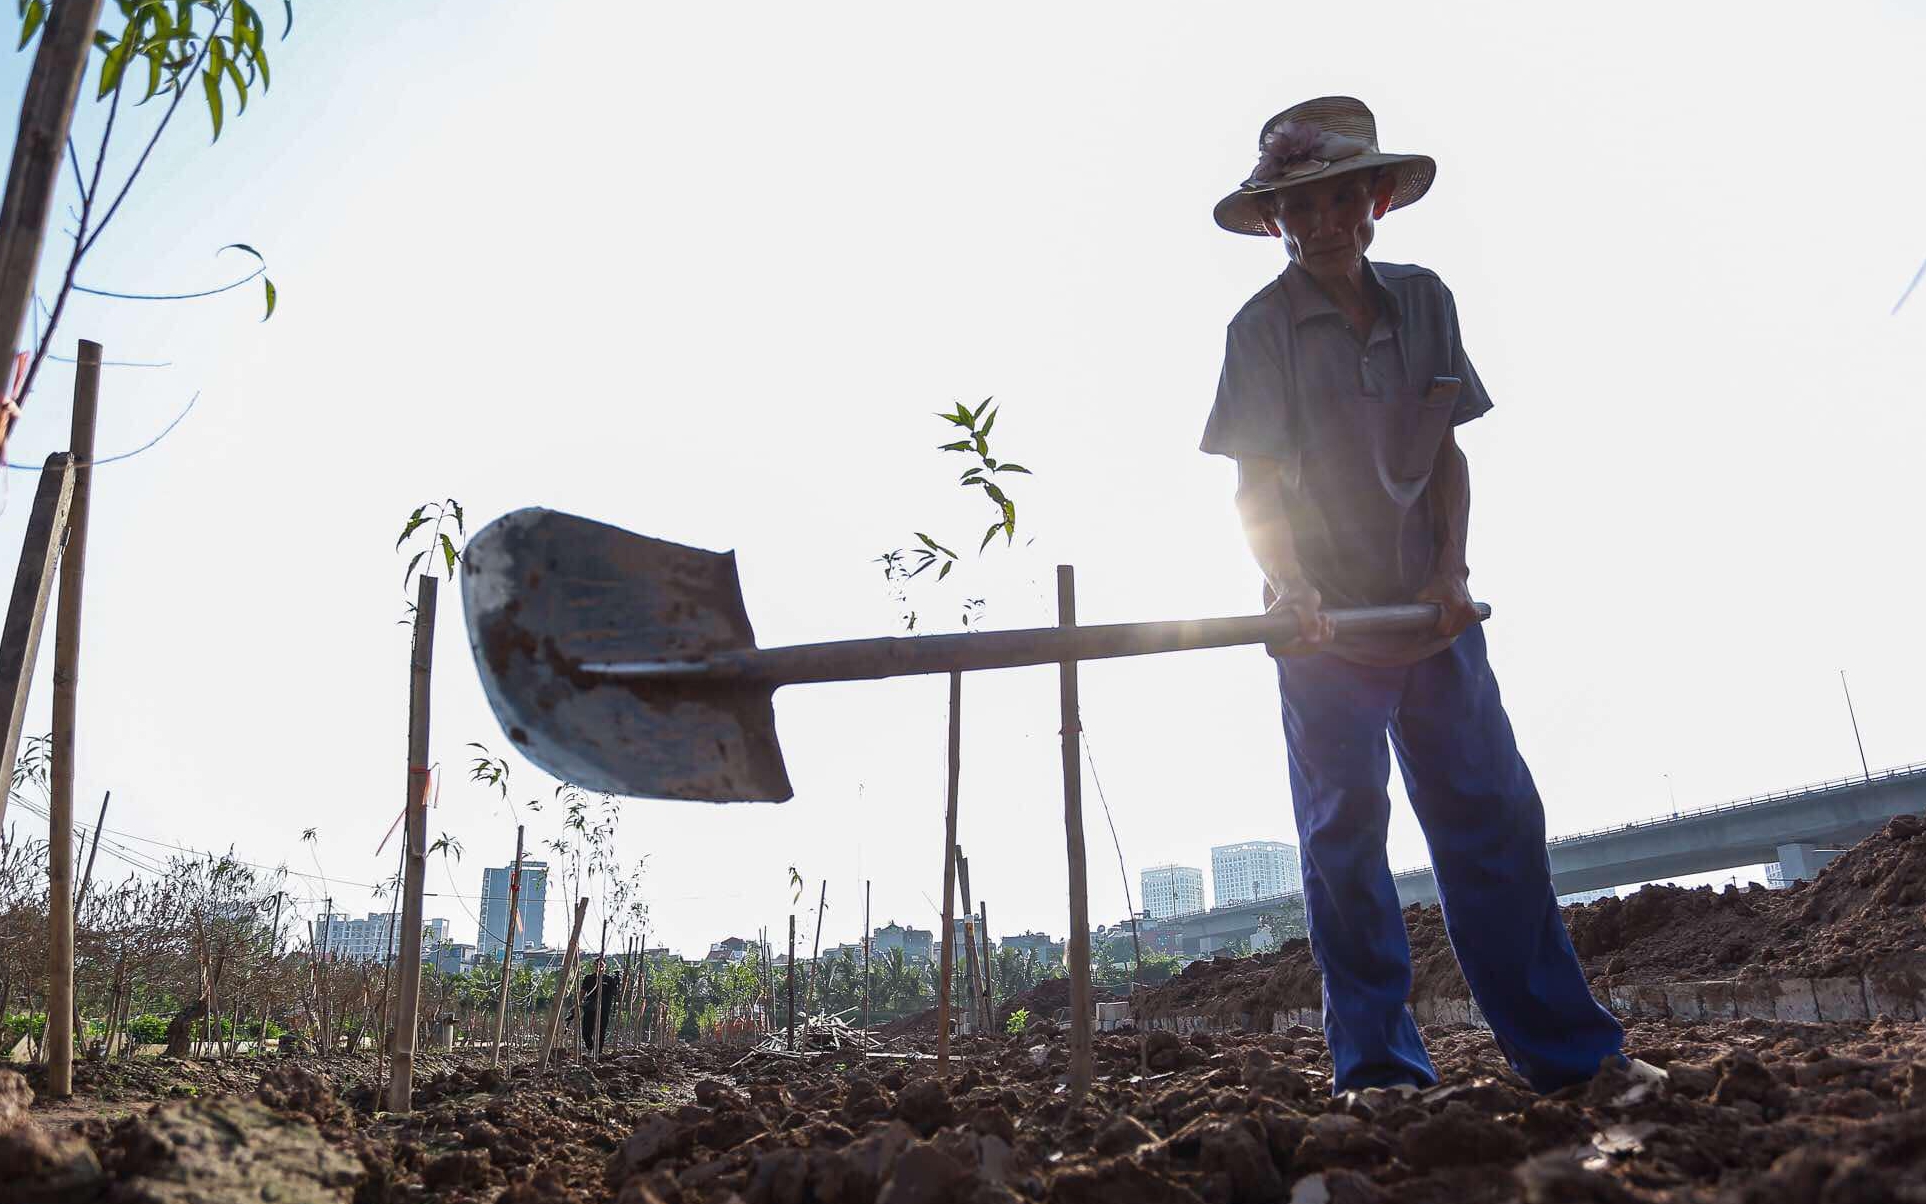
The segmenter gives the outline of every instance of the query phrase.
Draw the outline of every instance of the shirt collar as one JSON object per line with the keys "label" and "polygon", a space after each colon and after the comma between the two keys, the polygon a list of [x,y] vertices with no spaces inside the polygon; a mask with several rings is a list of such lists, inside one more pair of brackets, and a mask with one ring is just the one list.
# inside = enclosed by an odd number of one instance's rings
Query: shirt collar
{"label": "shirt collar", "polygon": [[[1341,313],[1309,271],[1294,262],[1288,265],[1281,279],[1290,302],[1293,324],[1300,324],[1313,317],[1327,315],[1342,317]],[[1363,263],[1367,287],[1374,288],[1384,313],[1386,327],[1395,329],[1401,326],[1401,313],[1397,299],[1367,256]]]}

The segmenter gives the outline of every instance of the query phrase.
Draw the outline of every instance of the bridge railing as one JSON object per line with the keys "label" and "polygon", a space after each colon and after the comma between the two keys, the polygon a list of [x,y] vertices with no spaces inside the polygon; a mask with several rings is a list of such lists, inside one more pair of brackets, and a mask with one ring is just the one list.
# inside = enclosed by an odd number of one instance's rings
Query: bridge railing
{"label": "bridge railing", "polygon": [[1680,821],[1799,797],[1818,796],[1880,783],[1926,777],[1926,761],[1887,769],[1878,774],[1834,779],[1642,820],[1559,836],[1548,841],[1548,847],[1630,830],[1662,826]]}
{"label": "bridge railing", "polygon": [[[1837,778],[1647,819],[1562,835],[1547,841],[1548,848],[1576,841],[1640,829],[1658,827],[1685,820],[1803,796],[1818,796],[1858,787],[1926,777],[1926,762],[1917,762],[1883,770],[1877,774]],[[1223,907],[1174,914],[1156,922],[1182,921],[1208,916],[1214,912],[1242,908],[1301,895],[1300,890],[1268,898],[1243,901]],[[1429,863],[1394,870],[1394,878],[1430,872]]]}

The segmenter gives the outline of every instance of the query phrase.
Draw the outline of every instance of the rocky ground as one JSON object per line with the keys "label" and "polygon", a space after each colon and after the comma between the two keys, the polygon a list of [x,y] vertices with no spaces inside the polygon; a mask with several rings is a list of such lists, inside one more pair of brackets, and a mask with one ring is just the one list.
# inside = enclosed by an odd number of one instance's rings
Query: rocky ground
{"label": "rocky ground", "polygon": [[1852,1027],[1749,1021],[1693,1025],[1634,1023],[1629,1052],[1667,1071],[1662,1082],[1616,1071],[1555,1097],[1535,1097],[1510,1075],[1486,1034],[1469,1028],[1426,1031],[1445,1082],[1413,1098],[1383,1092],[1332,1100],[1320,1034],[1213,1035],[1099,1035],[1095,1089],[1074,1107],[1061,1086],[1067,1042],[1047,1024],[1024,1036],[965,1041],[947,1082],[927,1059],[777,1058],[704,1047],[645,1048],[539,1076],[450,1063],[424,1071],[413,1116],[378,1114],[365,1073],[290,1062],[258,1076],[244,1066],[168,1067],[80,1079],[77,1100],[141,1092],[145,1074],[164,1095],[132,1115],[67,1123],[36,1103],[24,1078],[0,1071],[0,1194],[10,1201],[508,1202],[619,1200],[627,1204],[997,1204],[1024,1199],[1079,1204],[1407,1201],[1926,1201],[1926,1025],[1885,1020]]}

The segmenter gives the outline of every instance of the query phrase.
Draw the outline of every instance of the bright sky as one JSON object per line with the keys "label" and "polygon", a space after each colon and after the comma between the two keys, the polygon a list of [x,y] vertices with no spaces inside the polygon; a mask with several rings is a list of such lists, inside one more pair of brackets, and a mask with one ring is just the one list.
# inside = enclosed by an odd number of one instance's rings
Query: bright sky
{"label": "bright sky", "polygon": [[[196,96],[80,278],[131,292],[192,291],[244,273],[230,241],[260,248],[282,295],[265,326],[254,289],[172,306],[75,298],[56,351],[95,336],[113,359],[172,362],[168,369],[107,369],[99,452],[142,444],[199,392],[195,412],[152,452],[97,472],[87,584],[78,783],[82,819],[112,790],[108,829],[315,872],[304,828],[329,881],[296,880],[302,910],[364,911],[395,850],[374,855],[405,793],[407,636],[395,533],[416,503],[452,495],[479,521],[535,503],[741,556],[748,609],[764,644],[893,633],[895,612],[871,559],[922,529],[973,548],[981,502],[957,491],[933,411],[995,395],[1005,451],[1036,470],[1018,496],[1031,544],[966,565],[923,610],[946,621],[966,593],[988,598],[988,625],[1053,623],[1052,565],[1075,562],[1085,622],[1248,613],[1258,590],[1231,508],[1232,466],[1194,450],[1216,381],[1225,321],[1282,266],[1278,244],[1218,232],[1209,208],[1252,167],[1259,124],[1297,99],[1348,92],[1375,108],[1384,147],[1434,155],[1437,186],[1379,227],[1376,257],[1434,267],[1457,293],[1468,347],[1498,407],[1462,434],[1473,468],[1473,589],[1493,605],[1492,658],[1557,833],[1698,805],[1859,770],[1838,676],[1846,669],[1873,767],[1926,759],[1919,450],[1926,441],[1926,295],[1888,315],[1926,253],[1926,175],[1921,13],[1905,4],[1564,6],[1391,4],[1325,11],[1269,5],[659,6],[571,3],[569,19],[530,21],[527,6],[471,1],[414,6],[300,3],[294,37],[274,48],[274,86],[211,147]],[[683,952],[787,922],[789,866],[830,889],[824,944],[858,937],[862,880],[874,880],[874,918],[932,926],[942,879],[943,680],[788,688],[777,709],[796,799],[780,807],[628,802],[619,842],[647,864],[656,938]],[[1128,866],[1207,864],[1211,844],[1293,836],[1273,673],[1261,652],[1242,649],[1086,666],[1083,715]],[[1067,929],[1055,669],[976,675],[966,682],[961,837],[996,933]],[[446,772],[429,828],[460,839],[459,894],[513,853],[510,809],[465,779],[466,742],[507,747],[482,700],[451,593],[436,644],[433,753]],[[66,445],[71,371],[50,364],[11,449],[25,466]],[[1125,898],[1096,791],[1086,788],[1093,919],[1121,918]],[[17,549],[35,478],[10,472],[0,547]],[[472,941],[475,924],[435,864],[427,909]],[[557,827],[524,805],[555,785],[517,761],[513,794],[538,843]],[[1394,866],[1427,859],[1401,798],[1389,842]],[[48,728],[51,626],[28,731]],[[5,96],[17,98],[30,57],[5,61]],[[83,145],[102,112],[83,101]],[[45,287],[65,259],[53,234]]]}

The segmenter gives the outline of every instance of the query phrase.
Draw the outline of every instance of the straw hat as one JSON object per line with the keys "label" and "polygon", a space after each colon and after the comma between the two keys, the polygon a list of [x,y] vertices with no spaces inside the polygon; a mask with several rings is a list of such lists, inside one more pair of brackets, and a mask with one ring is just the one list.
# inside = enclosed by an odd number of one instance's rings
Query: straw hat
{"label": "straw hat", "polygon": [[1390,207],[1395,209],[1416,201],[1429,189],[1435,175],[1435,163],[1429,156],[1382,153],[1378,148],[1374,115],[1360,100],[1333,95],[1297,104],[1267,121],[1260,133],[1258,166],[1237,191],[1220,200],[1213,212],[1219,227],[1239,234],[1268,235],[1263,218],[1272,211],[1272,194],[1283,189],[1360,170],[1382,168],[1394,174],[1396,182]]}

